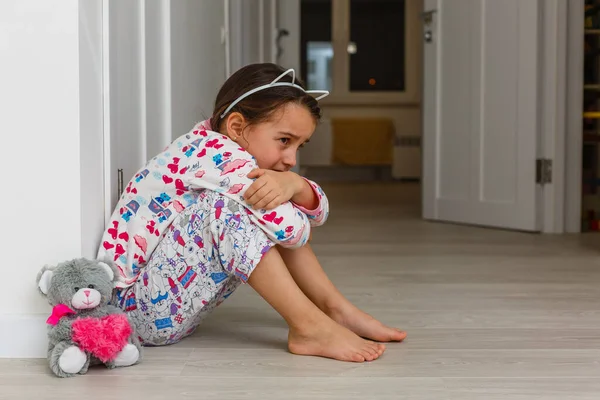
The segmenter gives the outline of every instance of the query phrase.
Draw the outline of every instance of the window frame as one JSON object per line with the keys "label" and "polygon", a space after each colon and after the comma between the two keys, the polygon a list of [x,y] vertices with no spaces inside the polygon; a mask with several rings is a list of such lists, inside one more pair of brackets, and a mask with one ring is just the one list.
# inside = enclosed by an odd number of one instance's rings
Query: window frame
{"label": "window frame", "polygon": [[384,106],[405,105],[419,105],[421,101],[422,53],[422,24],[420,16],[423,6],[423,0],[405,0],[405,14],[406,18],[405,25],[406,36],[405,51],[405,91],[392,91],[352,92],[349,85],[350,71],[350,57],[347,52],[347,48],[350,41],[350,0],[332,0],[332,45],[334,53],[332,61],[332,89],[330,95],[319,102],[324,106],[332,106],[380,105]]}

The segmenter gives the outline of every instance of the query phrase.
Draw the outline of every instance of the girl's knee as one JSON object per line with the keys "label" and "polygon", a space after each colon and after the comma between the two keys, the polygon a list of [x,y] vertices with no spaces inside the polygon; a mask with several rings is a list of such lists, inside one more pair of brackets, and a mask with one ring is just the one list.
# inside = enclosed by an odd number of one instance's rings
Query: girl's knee
{"label": "girl's knee", "polygon": [[262,229],[253,222],[243,205],[228,197],[223,194],[208,190],[201,193],[196,202],[184,211],[175,225],[183,237],[176,237],[178,233],[172,237],[173,246],[182,245],[183,256],[187,262],[210,264],[214,266],[219,265],[225,275],[236,275],[244,281],[265,254],[274,244]]}

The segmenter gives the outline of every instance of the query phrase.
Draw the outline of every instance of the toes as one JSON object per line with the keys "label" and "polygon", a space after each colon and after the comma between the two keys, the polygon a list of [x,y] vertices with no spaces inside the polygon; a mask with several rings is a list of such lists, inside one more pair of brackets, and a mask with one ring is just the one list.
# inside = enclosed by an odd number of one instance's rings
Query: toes
{"label": "toes", "polygon": [[361,349],[360,352],[365,358],[366,361],[371,361],[376,358],[377,358],[377,355],[375,351],[370,346],[366,346]]}
{"label": "toes", "polygon": [[403,331],[399,329],[394,329],[395,331],[393,337],[394,340],[400,341],[404,340],[407,336],[407,332]]}
{"label": "toes", "polygon": [[396,328],[388,328],[389,340],[390,341],[401,341],[405,339],[407,335],[407,333],[406,332]]}
{"label": "toes", "polygon": [[360,354],[367,362],[370,357],[370,354],[368,350],[369,349],[363,348],[357,350],[358,354]]}
{"label": "toes", "polygon": [[377,358],[377,357],[370,352],[368,351],[363,351],[362,355],[364,356],[366,362],[367,361],[372,361]]}
{"label": "toes", "polygon": [[355,353],[351,358],[351,361],[358,362],[364,362],[366,357],[359,353]]}
{"label": "toes", "polygon": [[372,361],[378,358],[379,358],[380,354],[377,351],[377,350],[371,348],[368,350],[370,354],[370,358],[369,361]]}
{"label": "toes", "polygon": [[376,351],[378,350],[378,343],[370,341],[366,341],[365,347],[371,350]]}
{"label": "toes", "polygon": [[374,360],[378,358],[382,355],[385,348],[386,347],[378,343],[370,341],[365,341],[365,346],[362,353],[364,355],[366,352],[369,356],[365,358],[369,361],[370,361]]}

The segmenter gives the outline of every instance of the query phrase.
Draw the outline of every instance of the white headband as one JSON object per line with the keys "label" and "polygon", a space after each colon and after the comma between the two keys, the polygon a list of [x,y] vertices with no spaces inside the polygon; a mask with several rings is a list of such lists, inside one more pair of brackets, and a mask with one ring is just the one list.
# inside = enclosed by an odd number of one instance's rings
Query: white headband
{"label": "white headband", "polygon": [[[256,88],[249,91],[239,97],[229,105],[229,106],[223,113],[219,118],[224,118],[225,115],[238,103],[245,98],[261,90],[278,86],[285,86],[294,87],[301,90],[308,94],[316,93],[315,94],[319,93],[322,94],[314,99],[317,101],[329,95],[329,91],[323,90],[306,90],[300,86],[295,83],[295,73],[294,69],[288,69],[270,83]],[[292,73],[292,82],[279,82],[279,80],[290,73]]]}

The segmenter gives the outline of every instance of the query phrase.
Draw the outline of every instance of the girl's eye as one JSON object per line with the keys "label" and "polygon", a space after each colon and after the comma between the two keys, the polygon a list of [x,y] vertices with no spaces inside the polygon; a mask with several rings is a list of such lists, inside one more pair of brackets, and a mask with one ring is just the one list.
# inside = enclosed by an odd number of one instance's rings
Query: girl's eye
{"label": "girl's eye", "polygon": [[285,144],[284,145],[289,143],[289,138],[281,138],[279,140],[283,143],[281,144]]}

